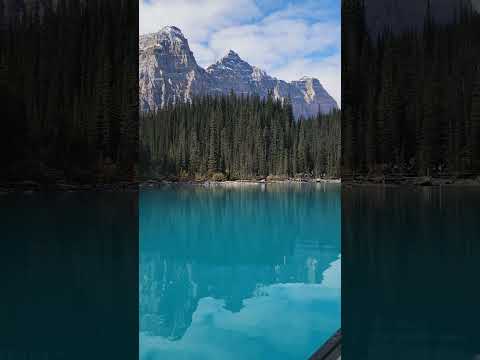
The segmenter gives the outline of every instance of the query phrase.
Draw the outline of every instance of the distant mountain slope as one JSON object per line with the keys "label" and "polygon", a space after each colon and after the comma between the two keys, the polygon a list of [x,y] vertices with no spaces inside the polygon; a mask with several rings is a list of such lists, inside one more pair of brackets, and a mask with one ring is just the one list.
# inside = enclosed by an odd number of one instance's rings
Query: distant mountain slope
{"label": "distant mountain slope", "polygon": [[287,82],[270,76],[262,70],[245,62],[238,54],[231,50],[228,54],[214,64],[204,69],[198,65],[185,37],[179,29],[173,26],[163,27],[159,32],[140,36],[139,43],[139,69],[140,107],[142,111],[150,111],[164,106],[169,103],[185,102],[195,96],[209,94],[227,94],[232,90],[238,94],[257,94],[263,97],[272,92],[275,97],[284,100],[290,97],[295,118],[314,116],[319,112],[326,113],[339,107],[336,102],[323,87],[318,79],[308,77],[304,77],[297,81]]}

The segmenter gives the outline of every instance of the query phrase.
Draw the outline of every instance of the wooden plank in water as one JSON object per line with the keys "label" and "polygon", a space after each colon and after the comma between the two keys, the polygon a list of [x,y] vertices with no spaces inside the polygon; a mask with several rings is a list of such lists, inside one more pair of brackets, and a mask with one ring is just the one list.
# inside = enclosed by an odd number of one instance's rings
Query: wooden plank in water
{"label": "wooden plank in water", "polygon": [[335,334],[324,343],[308,360],[341,360],[341,330],[338,330]]}

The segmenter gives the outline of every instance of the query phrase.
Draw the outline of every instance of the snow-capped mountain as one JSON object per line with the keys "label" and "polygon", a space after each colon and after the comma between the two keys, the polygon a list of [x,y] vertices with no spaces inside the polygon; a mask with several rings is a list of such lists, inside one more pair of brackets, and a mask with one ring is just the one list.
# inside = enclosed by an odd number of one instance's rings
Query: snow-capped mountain
{"label": "snow-capped mountain", "polygon": [[139,65],[140,107],[142,111],[150,111],[164,106],[169,103],[173,103],[189,101],[192,97],[208,94],[227,94],[232,90],[238,94],[257,94],[263,97],[272,91],[275,98],[285,100],[290,97],[296,118],[302,116],[306,117],[316,115],[319,111],[325,114],[338,107],[336,102],[323,87],[318,79],[308,77],[304,77],[297,81],[288,82],[271,77],[265,72],[241,59],[239,55],[231,50],[225,56],[215,63],[204,69],[198,65],[185,37],[177,27],[167,26],[156,33],[141,35],[139,41]]}

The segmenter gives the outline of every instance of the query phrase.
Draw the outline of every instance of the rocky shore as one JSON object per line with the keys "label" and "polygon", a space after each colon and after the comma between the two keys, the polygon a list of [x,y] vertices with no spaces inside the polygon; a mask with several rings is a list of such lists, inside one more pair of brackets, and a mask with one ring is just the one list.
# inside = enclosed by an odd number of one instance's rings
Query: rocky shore
{"label": "rocky shore", "polygon": [[140,183],[138,182],[125,182],[94,184],[74,184],[62,182],[58,183],[41,183],[33,181],[21,181],[15,182],[0,183],[0,195],[5,195],[11,193],[24,193],[26,194],[38,192],[53,192],[57,191],[64,192],[91,191],[134,191],[138,190]]}
{"label": "rocky shore", "polygon": [[93,184],[74,184],[62,182],[56,183],[41,183],[34,181],[24,181],[0,183],[0,196],[12,193],[23,193],[28,194],[38,192],[53,192],[57,191],[64,192],[93,191],[136,191],[142,188],[154,188],[170,184],[206,186],[236,186],[251,185],[274,184],[320,183],[331,184],[341,184],[341,179],[306,178],[264,179],[226,180],[222,181],[204,180],[187,180],[171,178],[163,178],[161,179],[150,179],[141,181]]}
{"label": "rocky shore", "polygon": [[172,184],[207,186],[243,186],[254,185],[277,184],[288,184],[311,183],[340,184],[342,180],[338,179],[333,179],[313,178],[309,179],[305,178],[300,179],[296,178],[286,178],[284,179],[263,179],[225,180],[221,181],[205,180],[198,181],[194,180],[164,179],[158,180],[152,179],[144,181],[140,184],[140,188],[153,188],[165,185]]}
{"label": "rocky shore", "polygon": [[358,177],[345,179],[331,178],[273,178],[226,180],[217,181],[205,179],[198,180],[171,178],[147,179],[131,182],[102,183],[96,184],[74,184],[62,182],[54,183],[41,183],[33,181],[27,181],[0,183],[0,196],[12,193],[21,193],[50,192],[54,191],[67,192],[90,191],[135,191],[142,189],[154,188],[173,184],[202,186],[206,187],[213,186],[235,187],[236,186],[250,186],[272,184],[298,184],[305,183],[342,184],[347,187],[352,186],[381,186],[394,187],[401,186],[424,187],[457,186],[467,186],[471,187],[480,186],[480,176],[466,178],[444,177],[440,178],[432,177],[397,177],[380,176],[376,177]]}
{"label": "rocky shore", "polygon": [[438,177],[424,176],[419,177],[413,176],[379,176],[375,177],[371,176],[357,176],[343,179],[343,184],[349,186],[376,186],[380,185],[387,186],[404,186],[427,187],[454,186],[480,186],[480,176],[461,177],[449,176]]}

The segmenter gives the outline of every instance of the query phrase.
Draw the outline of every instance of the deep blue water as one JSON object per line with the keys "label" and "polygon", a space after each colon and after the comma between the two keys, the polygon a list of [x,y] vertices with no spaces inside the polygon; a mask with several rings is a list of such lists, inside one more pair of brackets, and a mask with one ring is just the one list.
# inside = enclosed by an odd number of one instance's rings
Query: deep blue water
{"label": "deep blue water", "polygon": [[348,188],[344,187],[342,196],[342,360],[402,360],[406,359],[425,360],[480,360],[480,289],[479,285],[480,263],[480,189],[476,187],[401,188],[371,187]]}
{"label": "deep blue water", "polygon": [[135,359],[138,354],[138,295],[137,290],[138,268],[138,195],[134,192],[47,192],[28,194],[12,194],[0,196],[0,359],[17,360],[103,360],[107,359],[124,360]]}
{"label": "deep blue water", "polygon": [[307,185],[248,185],[232,188],[221,187],[207,188],[195,186],[171,186],[153,190],[142,190],[139,197],[140,225],[140,359],[186,359],[243,359],[306,359],[331,335],[340,327],[340,186]]}

